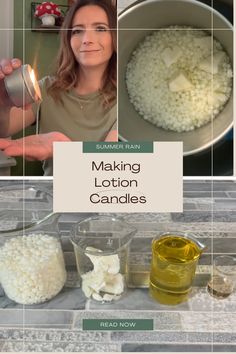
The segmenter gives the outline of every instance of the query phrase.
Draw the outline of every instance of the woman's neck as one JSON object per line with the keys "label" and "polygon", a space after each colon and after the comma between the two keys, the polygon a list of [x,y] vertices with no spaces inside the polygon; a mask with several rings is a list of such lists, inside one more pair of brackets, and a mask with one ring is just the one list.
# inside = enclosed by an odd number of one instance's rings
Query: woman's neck
{"label": "woman's neck", "polygon": [[79,77],[77,84],[75,88],[76,92],[81,95],[84,95],[92,93],[97,91],[102,88],[104,70],[101,70],[101,68],[91,68],[87,69],[80,68]]}

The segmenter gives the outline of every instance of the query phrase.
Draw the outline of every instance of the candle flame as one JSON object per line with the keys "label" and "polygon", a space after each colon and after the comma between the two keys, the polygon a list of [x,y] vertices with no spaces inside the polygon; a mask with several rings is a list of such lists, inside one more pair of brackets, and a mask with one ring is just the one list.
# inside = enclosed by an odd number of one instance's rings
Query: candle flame
{"label": "candle flame", "polygon": [[35,74],[33,68],[30,72],[30,77],[33,84],[34,85],[35,85],[36,79]]}
{"label": "candle flame", "polygon": [[35,91],[35,97],[36,101],[41,100],[41,93],[40,88],[37,81],[35,74],[33,69],[31,69],[29,75],[30,73],[30,78],[34,87]]}

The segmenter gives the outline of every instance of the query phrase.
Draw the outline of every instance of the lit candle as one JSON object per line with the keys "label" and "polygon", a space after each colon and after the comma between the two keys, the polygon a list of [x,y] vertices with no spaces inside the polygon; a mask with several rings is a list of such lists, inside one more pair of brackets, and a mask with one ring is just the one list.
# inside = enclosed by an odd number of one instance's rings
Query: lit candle
{"label": "lit candle", "polygon": [[32,103],[36,102],[41,101],[41,94],[40,89],[33,70],[30,65],[24,65],[19,68],[13,71],[11,75],[5,77],[5,79],[0,81],[0,90],[1,102],[6,105],[9,106],[23,107]]}

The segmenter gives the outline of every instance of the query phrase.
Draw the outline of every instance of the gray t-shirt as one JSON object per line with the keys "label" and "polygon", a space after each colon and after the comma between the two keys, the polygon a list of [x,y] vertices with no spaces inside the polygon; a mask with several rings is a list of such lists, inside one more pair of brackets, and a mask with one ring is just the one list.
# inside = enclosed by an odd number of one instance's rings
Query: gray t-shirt
{"label": "gray t-shirt", "polygon": [[[107,135],[111,130],[116,129],[117,113],[117,109],[116,102],[112,105],[108,107],[104,107],[103,100],[103,96],[100,91],[91,94],[80,96],[74,90],[62,92],[61,96],[63,104],[59,101],[55,101],[47,92],[47,88],[53,78],[46,77],[39,82],[42,96],[42,101],[40,105],[39,124],[39,133],[46,133],[54,131],[63,133],[73,141],[104,141]],[[44,167],[45,175],[52,175],[52,159],[44,162]],[[34,104],[33,109],[36,113],[38,107]]]}

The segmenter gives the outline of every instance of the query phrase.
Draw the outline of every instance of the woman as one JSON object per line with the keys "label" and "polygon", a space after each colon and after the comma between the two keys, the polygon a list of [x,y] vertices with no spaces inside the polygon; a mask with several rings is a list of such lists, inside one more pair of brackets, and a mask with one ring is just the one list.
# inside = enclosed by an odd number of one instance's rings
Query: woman
{"label": "woman", "polygon": [[[45,166],[45,175],[52,175],[52,149],[54,141],[117,141],[117,134],[115,129],[116,121],[116,17],[116,12],[110,0],[78,0],[70,9],[64,21],[61,33],[61,44],[58,57],[56,74],[52,77],[47,77],[40,81],[42,99],[39,122],[41,134],[16,140],[0,139],[0,149],[4,150],[7,155],[14,156],[22,155],[28,160],[47,160]],[[10,136],[36,121],[38,107],[33,105],[24,109],[6,107],[0,106],[0,115],[9,116],[9,124],[6,136]],[[20,59],[2,60],[0,64],[0,80],[21,65]]]}

